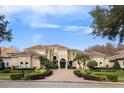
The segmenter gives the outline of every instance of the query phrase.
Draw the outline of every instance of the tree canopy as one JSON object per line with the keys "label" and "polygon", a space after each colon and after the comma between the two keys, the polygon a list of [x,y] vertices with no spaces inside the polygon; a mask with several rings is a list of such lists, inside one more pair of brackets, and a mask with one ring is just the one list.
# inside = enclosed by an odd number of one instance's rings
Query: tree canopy
{"label": "tree canopy", "polygon": [[98,63],[96,61],[92,60],[88,62],[87,65],[90,69],[91,69],[98,65]]}
{"label": "tree canopy", "polygon": [[85,49],[85,52],[90,52],[94,51],[102,53],[106,55],[111,56],[115,55],[115,53],[120,51],[124,50],[124,45],[123,44],[119,44],[116,46],[110,43],[106,43],[106,45],[95,45],[88,47],[90,48]]}
{"label": "tree canopy", "polygon": [[7,29],[9,23],[6,19],[5,21],[5,16],[4,15],[0,15],[0,42],[5,41],[11,41],[12,39],[12,32],[11,31],[13,30],[9,29],[8,31],[8,27]]}
{"label": "tree canopy", "polygon": [[45,66],[50,63],[50,60],[45,56],[41,55],[36,58],[39,59],[40,63],[40,68],[44,67]]}
{"label": "tree canopy", "polygon": [[124,6],[122,5],[111,5],[113,6],[108,6],[107,8],[100,6],[96,6],[96,8],[90,11],[90,13],[93,18],[92,26],[91,27],[93,28],[92,35],[97,37],[99,36],[103,38],[106,38],[110,40],[114,41],[118,39],[120,44],[121,43],[122,43],[124,39]]}

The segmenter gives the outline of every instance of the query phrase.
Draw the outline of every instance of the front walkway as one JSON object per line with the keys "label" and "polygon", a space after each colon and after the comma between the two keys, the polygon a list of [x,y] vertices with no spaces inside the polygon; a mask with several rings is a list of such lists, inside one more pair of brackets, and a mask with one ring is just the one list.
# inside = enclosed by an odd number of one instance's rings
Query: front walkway
{"label": "front walkway", "polygon": [[59,70],[55,70],[53,71],[53,75],[49,76],[51,77],[46,77],[48,78],[41,80],[44,81],[55,81],[62,82],[60,81],[65,82],[84,82],[88,81],[83,79],[84,78],[80,78],[76,76],[73,74],[73,70],[65,69],[61,69]]}

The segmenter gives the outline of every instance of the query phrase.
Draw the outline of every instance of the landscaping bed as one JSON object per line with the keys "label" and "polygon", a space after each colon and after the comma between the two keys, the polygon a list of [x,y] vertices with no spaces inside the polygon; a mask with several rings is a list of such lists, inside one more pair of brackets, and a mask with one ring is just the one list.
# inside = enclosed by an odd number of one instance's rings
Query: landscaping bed
{"label": "landscaping bed", "polygon": [[23,73],[22,74],[22,69],[10,70],[12,69],[6,69],[1,71],[0,72],[0,80],[32,80],[43,79],[48,76],[52,75],[52,70],[37,69],[33,70],[34,69],[23,69]]}
{"label": "landscaping bed", "polygon": [[119,81],[118,76],[119,75],[113,74],[109,74],[111,73],[106,74],[107,72],[103,74],[102,73],[98,73],[88,70],[83,71],[85,70],[75,70],[74,73],[76,76],[81,77],[87,80],[91,80],[100,81],[108,81],[115,82]]}

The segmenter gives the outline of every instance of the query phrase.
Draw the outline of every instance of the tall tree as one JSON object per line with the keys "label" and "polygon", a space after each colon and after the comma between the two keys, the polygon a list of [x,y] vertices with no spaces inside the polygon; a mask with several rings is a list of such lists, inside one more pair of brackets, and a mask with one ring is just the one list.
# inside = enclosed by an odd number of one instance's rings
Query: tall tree
{"label": "tall tree", "polygon": [[[3,41],[11,41],[12,39],[12,35],[11,31],[13,31],[11,29],[7,30],[9,29],[7,28],[9,23],[6,19],[5,21],[5,16],[4,15],[0,15],[0,43]],[[2,51],[0,46],[0,59],[1,59],[0,63],[2,63],[1,54]]]}
{"label": "tall tree", "polygon": [[4,15],[0,15],[0,42],[5,41],[11,41],[12,39],[12,32],[11,31],[13,30],[9,29],[9,31],[7,28],[9,23],[6,19],[5,21],[5,16]]}
{"label": "tall tree", "polygon": [[103,38],[106,38],[113,41],[117,39],[119,40],[119,43],[122,43],[124,39],[124,6],[122,5],[111,5],[113,6],[108,6],[107,8],[99,6],[96,6],[96,8],[90,11],[90,13],[93,18],[92,26],[93,30],[92,34],[95,36],[99,36]]}

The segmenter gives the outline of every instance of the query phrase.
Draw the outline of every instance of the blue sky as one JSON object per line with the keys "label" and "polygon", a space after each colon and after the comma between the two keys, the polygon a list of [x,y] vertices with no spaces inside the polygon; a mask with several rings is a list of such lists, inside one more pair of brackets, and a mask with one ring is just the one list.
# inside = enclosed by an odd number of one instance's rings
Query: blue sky
{"label": "blue sky", "polygon": [[35,45],[40,44],[59,44],[72,48],[83,50],[88,47],[97,44],[104,44],[108,42],[111,42],[104,39],[99,38],[93,39],[93,36],[89,34],[92,30],[90,27],[90,26],[92,22],[92,18],[89,14],[89,11],[95,7],[96,6],[88,6],[84,5],[82,6],[1,6],[0,9],[0,14],[4,14],[6,17],[10,22],[8,29],[9,28],[10,28],[14,31],[12,31],[14,39],[13,38],[12,42],[2,42],[1,46],[15,46],[21,49]]}

